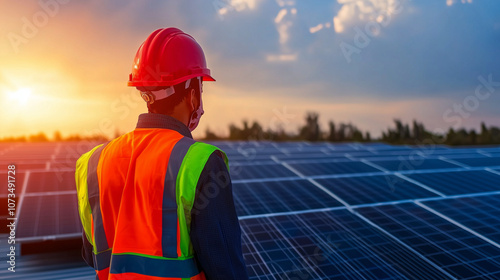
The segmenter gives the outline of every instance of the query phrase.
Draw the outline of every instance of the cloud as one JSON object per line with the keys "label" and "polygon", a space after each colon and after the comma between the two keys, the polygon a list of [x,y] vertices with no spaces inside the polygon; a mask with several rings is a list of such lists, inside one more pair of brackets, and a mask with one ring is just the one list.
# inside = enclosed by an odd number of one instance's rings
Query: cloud
{"label": "cloud", "polygon": [[324,28],[324,25],[323,24],[319,24],[316,26],[312,27],[309,29],[310,33],[315,33],[319,31]]}
{"label": "cloud", "polygon": [[234,11],[239,12],[246,10],[255,10],[257,7],[259,1],[257,0],[225,0],[227,1],[221,0],[214,0],[213,4],[216,8],[219,15],[221,15],[221,16],[226,14],[230,11]]}
{"label": "cloud", "polygon": [[456,3],[461,2],[463,4],[467,4],[465,3],[472,4],[473,2],[473,0],[446,0],[446,4],[447,6],[451,6],[455,4]]}
{"label": "cloud", "polygon": [[375,21],[380,23],[389,17],[398,12],[399,0],[337,0],[340,5],[342,5],[336,16],[333,18],[334,28],[337,33],[343,33],[347,27],[359,21]]}
{"label": "cloud", "polygon": [[283,62],[287,62],[296,61],[298,56],[296,53],[294,54],[284,54],[272,55],[268,55],[266,56],[266,60],[269,62],[276,62],[280,61]]}
{"label": "cloud", "polygon": [[291,0],[276,0],[276,1],[280,7],[289,6],[293,6],[295,5],[295,1]]}
{"label": "cloud", "polygon": [[270,62],[283,61],[295,61],[297,58],[297,52],[294,52],[290,46],[291,29],[294,24],[296,17],[297,13],[297,9],[295,6],[295,1],[277,0],[278,5],[281,7],[274,20],[275,25],[279,35],[280,53],[278,54],[267,55],[266,61]]}
{"label": "cloud", "polygon": [[275,19],[275,23],[278,24],[283,20],[284,16],[286,16],[287,12],[287,9],[284,8],[282,9],[278,12],[278,14]]}

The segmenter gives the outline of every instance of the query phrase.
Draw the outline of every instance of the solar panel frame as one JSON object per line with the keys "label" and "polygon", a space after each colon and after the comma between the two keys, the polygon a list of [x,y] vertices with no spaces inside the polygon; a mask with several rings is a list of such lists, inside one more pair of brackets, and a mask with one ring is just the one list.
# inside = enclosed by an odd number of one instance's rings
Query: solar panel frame
{"label": "solar panel frame", "polygon": [[343,162],[333,162],[311,163],[293,163],[289,164],[292,168],[296,170],[305,176],[330,175],[343,174],[358,173],[362,173],[379,172],[380,170],[373,167],[362,162],[356,161],[345,161]]}
{"label": "solar panel frame", "polygon": [[[300,179],[300,180],[271,181],[265,182],[233,183],[233,195],[237,212],[240,217],[251,215],[255,215],[273,213],[298,211],[303,210],[324,208],[342,206],[340,202],[315,186],[309,181]],[[319,196],[324,198],[320,200],[316,199]]]}
{"label": "solar panel frame", "polygon": [[490,194],[486,195],[482,195],[435,200],[425,201],[421,203],[431,208],[452,220],[457,222],[467,228],[472,230],[496,243],[500,244],[500,206],[500,194]]}
{"label": "solar panel frame", "polygon": [[[285,215],[245,220],[241,221],[244,238],[243,243],[245,260],[250,259],[250,279],[269,279],[273,275],[280,279],[446,279],[446,274],[430,264],[424,259],[400,245],[397,241],[374,228],[347,210],[334,210],[314,213],[294,215]],[[265,276],[261,278],[255,273],[257,269],[261,271],[265,270]]]}
{"label": "solar panel frame", "polygon": [[446,195],[469,194],[483,192],[488,192],[500,190],[500,183],[499,185],[500,175],[483,170],[461,170],[463,171],[444,172],[422,173],[406,174],[406,176]]}
{"label": "solar panel frame", "polygon": [[349,204],[350,205],[370,204],[375,203],[424,198],[440,196],[436,192],[432,192],[417,185],[394,175],[384,175],[362,176],[354,177],[332,178],[314,180]]}
{"label": "solar panel frame", "polygon": [[412,170],[435,169],[455,168],[459,167],[458,165],[438,159],[432,159],[420,157],[416,159],[410,158],[399,158],[396,160],[383,160],[371,159],[370,162],[375,165],[380,167],[385,170],[393,171]]}
{"label": "solar panel frame", "polygon": [[491,275],[500,276],[500,249],[469,232],[430,212],[412,203],[397,204],[362,208],[357,209],[361,214],[412,248],[424,255],[433,262],[458,279],[474,279],[478,276]]}
{"label": "solar panel frame", "polygon": [[270,163],[250,164],[241,165],[239,164],[234,164],[230,165],[230,172],[231,180],[236,181],[238,180],[253,179],[276,178],[281,177],[285,178],[288,177],[297,177],[297,175],[293,172],[284,166],[275,162]]}
{"label": "solar panel frame", "polygon": [[73,207],[77,204],[76,192],[71,194],[51,194],[27,196],[23,197],[23,207],[19,211],[17,220],[18,224],[16,231],[16,239],[20,242],[53,239],[70,238],[81,237],[82,229],[77,207]]}
{"label": "solar panel frame", "polygon": [[455,159],[455,161],[459,162],[468,166],[479,167],[500,167],[500,157],[484,157],[482,158],[463,158]]}

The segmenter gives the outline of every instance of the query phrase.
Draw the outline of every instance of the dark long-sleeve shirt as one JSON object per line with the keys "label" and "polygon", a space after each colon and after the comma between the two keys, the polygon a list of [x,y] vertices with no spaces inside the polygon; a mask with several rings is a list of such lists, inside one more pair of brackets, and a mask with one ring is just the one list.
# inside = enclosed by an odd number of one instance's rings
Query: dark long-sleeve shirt
{"label": "dark long-sleeve shirt", "polygon": [[[242,255],[241,244],[241,231],[234,205],[230,176],[224,161],[219,151],[215,151],[210,156],[198,180],[193,208],[191,212],[191,224],[190,235],[196,259],[208,279],[236,279],[241,280],[248,279],[246,268]],[[187,136],[192,137],[186,126],[172,117],[155,114],[142,114],[139,118],[138,127],[149,127],[174,129]],[[88,241],[83,233],[82,257],[89,266],[93,267],[92,246]]]}

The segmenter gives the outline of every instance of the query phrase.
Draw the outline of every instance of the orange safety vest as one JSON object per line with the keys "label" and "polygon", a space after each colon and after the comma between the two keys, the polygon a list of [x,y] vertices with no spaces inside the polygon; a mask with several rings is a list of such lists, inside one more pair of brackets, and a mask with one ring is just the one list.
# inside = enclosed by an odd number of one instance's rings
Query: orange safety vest
{"label": "orange safety vest", "polygon": [[77,163],[75,176],[78,195],[79,213],[86,236],[93,248],[94,265],[98,279],[206,279],[196,261],[189,234],[192,208],[194,203],[195,191],[200,175],[210,155],[217,150],[221,152],[227,165],[227,156],[215,146],[195,141],[174,130],[166,129],[139,128],[105,144],[100,145],[80,157]]}

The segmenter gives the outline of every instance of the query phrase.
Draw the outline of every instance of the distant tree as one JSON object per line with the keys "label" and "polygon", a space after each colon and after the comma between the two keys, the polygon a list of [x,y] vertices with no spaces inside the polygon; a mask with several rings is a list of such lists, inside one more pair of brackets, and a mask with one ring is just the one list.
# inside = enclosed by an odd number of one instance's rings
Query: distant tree
{"label": "distant tree", "polygon": [[475,130],[473,128],[469,133],[470,144],[472,145],[476,145],[477,143],[477,134]]}
{"label": "distant tree", "polygon": [[490,135],[491,139],[489,144],[500,144],[500,129],[497,127],[491,127],[489,131],[490,131]]}
{"label": "distant tree", "polygon": [[339,128],[337,133],[337,137],[338,141],[345,141],[346,139],[346,130],[347,126],[343,123],[340,123]]}
{"label": "distant tree", "polygon": [[405,139],[409,139],[411,138],[409,126],[406,124],[405,126],[404,124],[403,131],[403,135],[402,139],[407,140]]}
{"label": "distant tree", "polygon": [[382,133],[382,140],[389,143],[398,144],[410,144],[414,145],[420,143],[425,139],[433,139],[439,136],[433,134],[425,129],[424,125],[413,119],[411,130],[409,124],[404,124],[398,119],[394,120],[395,129],[390,128],[386,131]]}
{"label": "distant tree", "polygon": [[66,139],[66,141],[81,141],[84,139],[78,134],[72,134],[74,135],[69,135]]}
{"label": "distant tree", "polygon": [[336,127],[334,122],[332,121],[330,121],[329,124],[329,133],[327,137],[325,138],[329,141],[333,142],[338,140],[337,137]]}
{"label": "distant tree", "polygon": [[56,141],[63,141],[63,139],[60,132],[59,131],[55,131],[54,134],[53,138],[55,142]]}
{"label": "distant tree", "polygon": [[485,144],[491,141],[490,139],[490,135],[489,131],[484,122],[481,122],[480,132],[478,141],[482,144]]}
{"label": "distant tree", "polygon": [[215,134],[215,133],[211,131],[209,127],[208,126],[205,132],[205,140],[217,140],[221,138]]}
{"label": "distant tree", "polygon": [[40,133],[32,135],[31,135],[28,137],[28,141],[33,142],[45,142],[49,141],[49,140],[46,135],[42,132],[40,132]]}
{"label": "distant tree", "polygon": [[308,112],[306,115],[305,119],[306,123],[299,131],[299,136],[301,140],[314,141],[320,141],[321,139],[321,132],[319,124],[319,114],[315,112]]}
{"label": "distant tree", "polygon": [[243,123],[243,127],[241,128],[233,124],[230,124],[229,129],[229,139],[232,140],[259,140],[264,138],[265,134],[262,126],[256,121],[253,122],[251,126],[249,126],[248,120],[244,120]]}
{"label": "distant tree", "polygon": [[18,137],[12,136],[10,137],[5,137],[0,140],[0,142],[26,142],[27,140],[26,136],[20,136]]}
{"label": "distant tree", "polygon": [[352,140],[358,142],[362,142],[364,141],[362,132],[357,129],[358,128],[353,127]]}

